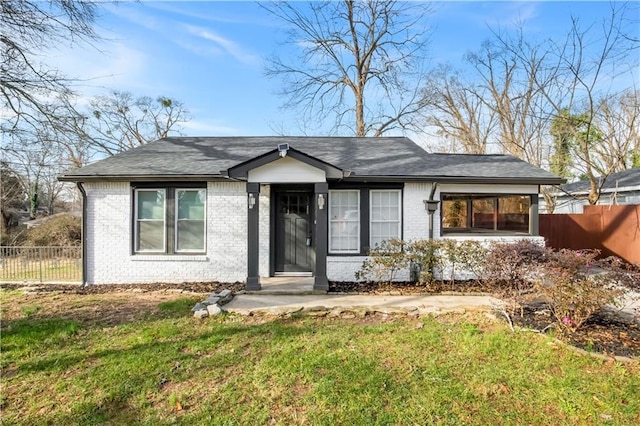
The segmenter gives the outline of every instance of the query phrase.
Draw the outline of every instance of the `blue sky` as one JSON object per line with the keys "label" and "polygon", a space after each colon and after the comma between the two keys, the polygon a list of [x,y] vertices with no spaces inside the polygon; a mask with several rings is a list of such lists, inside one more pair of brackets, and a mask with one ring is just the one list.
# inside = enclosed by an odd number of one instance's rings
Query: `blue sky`
{"label": "blue sky", "polygon": [[[278,43],[284,38],[280,24],[255,2],[200,1],[196,2],[142,2],[104,3],[104,11],[98,22],[98,31],[104,39],[93,47],[68,49],[62,48],[50,53],[50,61],[68,75],[84,81],[76,88],[85,96],[105,93],[105,88],[129,91],[136,95],[165,96],[180,99],[190,111],[192,119],[182,130],[187,135],[271,135],[283,128],[289,134],[298,134],[295,111],[280,110],[282,99],[275,95],[280,82],[264,77],[264,58],[289,48]],[[592,22],[606,16],[610,7],[609,2],[525,2],[473,2],[455,1],[437,3],[437,10],[430,20],[434,30],[431,40],[431,64],[442,62],[460,63],[464,53],[478,49],[482,41],[490,36],[490,28],[508,30],[523,21],[526,35],[531,38],[562,37],[569,28],[571,13],[583,22]]]}

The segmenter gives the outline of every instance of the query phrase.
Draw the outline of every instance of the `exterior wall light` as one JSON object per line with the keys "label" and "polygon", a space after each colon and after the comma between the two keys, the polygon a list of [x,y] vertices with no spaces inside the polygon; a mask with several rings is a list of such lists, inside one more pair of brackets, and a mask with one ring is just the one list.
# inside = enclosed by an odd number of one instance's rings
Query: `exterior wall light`
{"label": "exterior wall light", "polygon": [[323,194],[318,194],[318,206],[319,210],[323,210],[324,208],[325,203],[325,199]]}
{"label": "exterior wall light", "polygon": [[248,196],[248,207],[249,209],[253,209],[256,203],[256,199],[254,194],[253,193],[249,193]]}

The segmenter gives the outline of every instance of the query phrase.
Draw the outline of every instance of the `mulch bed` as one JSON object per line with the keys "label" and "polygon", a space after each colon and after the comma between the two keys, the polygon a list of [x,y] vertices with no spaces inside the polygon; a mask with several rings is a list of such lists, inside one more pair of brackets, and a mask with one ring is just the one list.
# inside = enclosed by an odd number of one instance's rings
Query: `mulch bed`
{"label": "mulch bed", "polygon": [[[524,308],[521,317],[519,312],[512,316],[513,324],[519,327],[554,334],[562,341],[584,350],[609,355],[628,357],[640,357],[640,325],[629,318],[624,318],[614,311],[604,311],[596,314],[572,335],[563,335],[551,325],[553,320],[546,306],[538,302],[534,302]],[[437,282],[428,284],[421,284],[410,282],[393,283],[329,282],[329,292],[381,294],[423,294],[460,293],[465,294],[472,293],[497,294],[496,289],[487,284],[474,281],[461,281],[454,284]],[[505,318],[499,313],[498,317],[506,322]]]}
{"label": "mulch bed", "polygon": [[571,335],[562,335],[559,330],[554,330],[554,326],[548,327],[553,323],[553,319],[545,304],[539,303],[533,303],[524,307],[522,316],[516,312],[511,318],[515,326],[538,331],[546,330],[556,335],[562,341],[584,350],[613,356],[634,357],[640,357],[640,325],[629,318],[624,318],[617,312],[613,310],[604,310],[597,313]]}
{"label": "mulch bed", "polygon": [[[640,357],[640,325],[629,318],[624,318],[613,311],[606,311],[596,314],[575,333],[568,336],[549,326],[553,321],[545,305],[538,303],[532,303],[524,308],[522,317],[519,313],[512,316],[513,325],[524,328],[553,333],[561,340],[584,350],[611,355],[630,357]],[[1,288],[14,289],[27,287],[34,292],[49,292],[53,291],[72,294],[98,294],[127,291],[136,292],[167,291],[180,291],[198,293],[208,293],[219,292],[224,289],[229,289],[236,293],[244,289],[244,283],[203,282],[198,283],[166,284],[168,283],[113,285],[94,285],[85,287],[71,284],[40,284],[36,285],[18,284],[1,284]],[[466,282],[421,284],[406,282],[389,284],[383,283],[329,282],[329,292],[373,294],[433,294],[450,293],[467,294],[472,293],[495,294],[494,289],[487,285],[474,281],[464,281]]]}
{"label": "mulch bed", "polygon": [[137,292],[168,291],[179,291],[195,293],[217,293],[225,289],[229,289],[234,293],[244,289],[245,283],[239,283],[202,282],[198,283],[181,283],[175,284],[165,283],[143,284],[113,284],[82,286],[78,284],[1,284],[0,288],[12,289],[29,288],[31,292],[57,292],[73,294],[101,294],[126,291]]}

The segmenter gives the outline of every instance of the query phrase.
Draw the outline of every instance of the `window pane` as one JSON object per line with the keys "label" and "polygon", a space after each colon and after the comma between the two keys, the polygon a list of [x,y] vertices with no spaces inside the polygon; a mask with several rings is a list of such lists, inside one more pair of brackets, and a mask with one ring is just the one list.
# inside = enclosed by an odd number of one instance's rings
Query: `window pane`
{"label": "window pane", "polygon": [[137,190],[137,198],[138,204],[137,211],[138,219],[164,219],[164,210],[165,194],[163,190],[155,190],[147,191]]}
{"label": "window pane", "polygon": [[371,207],[370,240],[370,246],[374,247],[381,244],[383,241],[396,238],[400,238],[400,191],[376,191],[372,190],[370,193]]}
{"label": "window pane", "polygon": [[498,216],[497,229],[519,232],[529,232],[529,220],[530,196],[504,196],[498,198]]}
{"label": "window pane", "polygon": [[443,197],[442,206],[442,226],[444,229],[451,228],[469,228],[467,212],[467,201],[466,199],[451,197]]}
{"label": "window pane", "polygon": [[187,219],[204,220],[205,214],[205,202],[206,192],[203,188],[199,190],[177,190],[178,208],[178,219]]}
{"label": "window pane", "polygon": [[138,245],[135,251],[164,251],[164,221],[147,220],[143,221],[138,221],[137,231],[138,233],[138,240],[137,238]]}
{"label": "window pane", "polygon": [[360,226],[359,191],[356,190],[352,191],[330,191],[329,196],[329,251],[336,252],[359,252],[360,248],[359,242]]}
{"label": "window pane", "polygon": [[482,199],[476,199],[472,200],[472,227],[474,228],[489,229],[494,230],[494,217],[495,209],[494,211],[495,198],[484,198]]}
{"label": "window pane", "polygon": [[179,221],[177,224],[177,250],[186,251],[184,250],[201,251],[205,249],[204,239],[205,233],[205,226],[204,221],[194,220],[190,220],[188,221]]}
{"label": "window pane", "polygon": [[489,231],[503,231],[529,233],[529,225],[530,195],[501,195],[462,194],[458,195],[442,195],[442,226],[443,232],[460,231],[485,233]]}

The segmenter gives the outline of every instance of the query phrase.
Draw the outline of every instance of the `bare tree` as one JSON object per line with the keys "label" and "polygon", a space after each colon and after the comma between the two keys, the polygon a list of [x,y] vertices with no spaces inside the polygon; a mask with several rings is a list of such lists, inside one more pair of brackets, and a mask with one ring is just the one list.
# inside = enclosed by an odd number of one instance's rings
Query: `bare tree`
{"label": "bare tree", "polygon": [[599,163],[599,169],[613,173],[640,166],[637,162],[640,152],[640,90],[628,90],[621,93],[615,94],[603,99],[598,103],[595,118],[596,125],[602,134],[602,141],[598,144],[594,144],[593,151]]}
{"label": "bare tree", "polygon": [[[546,101],[537,83],[542,77],[546,55],[539,45],[527,42],[521,30],[514,38],[495,33],[496,41],[486,41],[479,51],[470,53],[465,58],[472,65],[480,79],[479,85],[488,96],[483,96],[484,107],[495,116],[497,131],[494,139],[502,151],[537,165],[542,165],[543,159],[542,139],[546,129],[546,117],[544,113]],[[505,46],[519,46],[518,57]]]}
{"label": "bare tree", "polygon": [[[522,25],[515,33],[494,32],[493,37],[480,48],[465,57],[474,72],[465,71],[464,91],[452,85],[457,75],[449,71],[446,81],[441,78],[426,85],[433,90],[424,97],[430,105],[444,105],[434,111],[430,123],[445,127],[445,133],[464,140],[466,136],[460,129],[460,122],[466,118],[468,125],[478,121],[459,115],[473,105],[475,117],[493,117],[494,121],[487,121],[482,135],[488,133],[487,146],[497,142],[500,150],[541,166],[551,166],[565,175],[584,175],[590,180],[589,203],[596,203],[599,199],[601,176],[606,176],[624,164],[631,164],[638,133],[637,90],[633,86],[634,76],[640,66],[637,55],[640,41],[638,36],[637,3],[612,3],[610,15],[595,23],[586,26],[572,17],[566,37],[538,41],[525,36]],[[623,95],[613,87],[621,81],[630,82]],[[437,102],[430,101],[430,96],[436,96]]]}
{"label": "bare tree", "polygon": [[48,2],[24,0],[3,0],[0,4],[0,43],[2,47],[2,60],[0,64],[0,88],[3,106],[8,115],[2,124],[2,131],[6,133],[16,130],[20,122],[24,121],[35,127],[40,127],[42,119],[50,121],[55,118],[48,103],[60,95],[70,94],[72,81],[57,70],[48,66],[41,59],[42,52],[56,47],[62,44],[72,45],[84,42],[91,42],[97,38],[92,26],[96,18],[98,9],[95,2],[54,0]]}
{"label": "bare tree", "polygon": [[181,101],[162,96],[154,99],[148,96],[136,97],[129,92],[111,91],[109,95],[96,97],[90,103],[89,111],[79,113],[81,119],[70,113],[68,123],[73,133],[83,140],[90,150],[103,154],[110,155],[180,132],[180,125],[189,120],[189,113]]}
{"label": "bare tree", "polygon": [[487,152],[487,145],[493,133],[495,124],[495,115],[494,111],[486,107],[485,100],[488,96],[481,87],[477,87],[473,83],[462,81],[460,74],[449,66],[444,65],[439,67],[431,73],[424,88],[425,118],[427,125],[434,127],[438,136],[442,137],[447,141],[446,148],[447,152],[460,152],[472,154],[483,154]]}
{"label": "bare tree", "polygon": [[573,146],[574,164],[590,182],[590,190],[587,198],[590,204],[596,204],[599,200],[602,179],[612,172],[611,161],[603,161],[598,153],[608,156],[616,154],[599,149],[606,139],[598,122],[598,111],[601,105],[600,100],[616,92],[611,89],[611,81],[634,74],[640,65],[637,56],[640,45],[640,40],[637,35],[638,18],[629,18],[637,15],[638,5],[630,3],[616,4],[611,3],[611,14],[596,24],[584,26],[576,18],[572,18],[571,27],[563,43],[554,43],[551,52],[555,59],[554,67],[554,84],[543,84],[537,81],[539,87],[553,108],[553,112],[558,114],[565,110],[580,118],[581,125],[575,127],[574,139],[577,143]]}
{"label": "bare tree", "polygon": [[24,191],[24,187],[20,177],[13,168],[7,161],[3,160],[0,163],[0,211],[2,218],[2,229],[3,233],[7,232],[9,228],[17,224],[17,219],[14,211],[23,208],[27,197]]}
{"label": "bare tree", "polygon": [[305,3],[277,2],[263,6],[288,27],[288,42],[300,50],[299,56],[291,61],[278,57],[272,57],[266,70],[267,76],[280,78],[284,84],[280,94],[286,99],[283,107],[301,110],[307,123],[321,123],[327,120],[334,120],[333,131],[347,130],[357,136],[378,136],[395,129],[412,129],[417,127],[417,114],[423,107],[419,88],[421,71],[428,42],[429,28],[425,21],[433,9],[427,4],[367,0],[363,1],[342,0]]}
{"label": "bare tree", "polygon": [[50,139],[49,127],[45,126],[40,129],[35,129],[30,133],[23,131],[18,134],[12,133],[8,135],[5,150],[5,158],[11,161],[10,165],[22,187],[22,191],[30,202],[30,215],[32,219],[36,217],[37,211],[40,205],[46,205],[48,214],[53,214],[54,206],[65,184],[58,181],[56,177],[67,168],[65,160],[65,153],[60,145]]}

